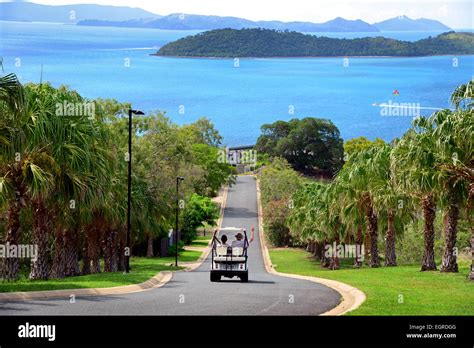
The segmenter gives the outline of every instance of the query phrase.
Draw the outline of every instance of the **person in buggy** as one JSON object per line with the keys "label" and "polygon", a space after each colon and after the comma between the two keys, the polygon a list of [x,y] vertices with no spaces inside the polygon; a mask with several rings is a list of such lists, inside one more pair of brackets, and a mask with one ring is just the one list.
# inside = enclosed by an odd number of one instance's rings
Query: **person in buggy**
{"label": "person in buggy", "polygon": [[245,229],[239,229],[230,227],[221,229],[219,231],[238,231],[233,242],[229,246],[227,235],[222,235],[219,241],[217,237],[219,230],[215,230],[213,238],[212,246],[210,278],[211,282],[220,281],[221,277],[232,278],[236,276],[238,277],[244,282],[248,282],[247,250],[254,237],[254,227],[251,228],[251,238],[247,240],[247,235]]}
{"label": "person in buggy", "polygon": [[[248,248],[250,243],[253,241],[254,237],[254,227],[252,227],[251,230],[251,237],[249,241],[246,241],[242,238],[244,238],[243,234],[240,232],[235,235],[236,240],[235,240],[231,243],[231,247],[233,248],[235,247]],[[227,241],[227,236],[226,239]]]}
{"label": "person in buggy", "polygon": [[231,245],[227,244],[227,240],[228,240],[226,235],[222,235],[221,237],[221,241],[218,245],[218,246],[223,247],[228,247]]}

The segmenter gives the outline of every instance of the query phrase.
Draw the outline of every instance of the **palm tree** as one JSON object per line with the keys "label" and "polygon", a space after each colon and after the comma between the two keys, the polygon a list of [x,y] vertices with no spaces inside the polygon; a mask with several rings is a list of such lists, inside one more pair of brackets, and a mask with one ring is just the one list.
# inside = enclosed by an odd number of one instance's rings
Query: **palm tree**
{"label": "palm tree", "polygon": [[465,84],[461,85],[457,87],[451,96],[451,102],[457,110],[461,109],[466,110],[472,110],[474,107],[474,79]]}
{"label": "palm tree", "polygon": [[[46,217],[39,215],[45,212],[46,207],[42,203],[42,195],[50,190],[52,177],[46,170],[50,166],[54,167],[52,159],[44,149],[44,144],[41,140],[42,123],[35,109],[37,103],[29,93],[18,81],[15,75],[8,75],[0,78],[0,101],[2,112],[2,119],[0,124],[2,165],[0,183],[2,198],[8,200],[7,229],[6,243],[17,245],[20,238],[20,212],[27,202],[31,202],[34,209],[37,213],[34,218],[33,235],[33,243],[39,246],[37,259],[41,260],[45,257],[44,250],[44,244],[39,243],[35,238],[39,229],[44,228],[47,223]],[[19,263],[17,258],[9,258],[4,261],[3,279],[17,279],[19,275]]]}
{"label": "palm tree", "polygon": [[473,219],[474,203],[474,183],[471,183],[469,187],[468,206],[468,212],[469,220],[471,228],[471,236],[470,240],[471,250],[471,259],[472,259],[470,272],[469,274],[469,278],[470,280],[474,280],[474,223]]}
{"label": "palm tree", "polygon": [[290,233],[294,239],[303,243],[309,241],[318,245],[316,252],[320,252],[319,256],[323,267],[328,267],[330,259],[325,256],[324,249],[324,245],[327,244],[328,236],[324,222],[326,218],[323,212],[325,204],[324,194],[325,190],[325,185],[317,182],[306,183],[306,184],[292,195],[292,204],[289,215],[287,219],[287,223],[290,228]]}
{"label": "palm tree", "polygon": [[[328,232],[328,238],[336,243],[336,249],[343,245],[340,243],[349,236],[349,229],[344,225],[341,210],[342,203],[341,198],[341,187],[339,187],[339,183],[337,180],[326,186],[324,198],[325,199],[324,210],[321,211],[326,215],[324,223]],[[337,250],[333,250],[333,254],[330,261],[329,268],[333,270],[340,268],[340,262]]]}
{"label": "palm tree", "polygon": [[348,166],[345,166],[338,174],[336,179],[340,190],[339,196],[341,211],[341,219],[348,229],[352,230],[356,249],[356,255],[355,255],[353,267],[358,268],[362,267],[362,247],[364,244],[364,236],[363,231],[366,227],[366,223],[363,205],[352,186],[348,178],[349,171],[347,170]]}
{"label": "palm tree", "polygon": [[[20,162],[21,158],[15,158],[16,153],[21,149],[24,142],[27,137],[28,129],[25,125],[29,120],[24,117],[25,99],[25,92],[15,75],[12,74],[0,77],[0,108],[1,112],[0,125],[0,155],[2,166],[0,180],[0,191],[2,200],[7,202],[8,206],[6,231],[6,243],[17,245],[20,237],[20,211],[26,204],[26,186],[23,184],[21,166]],[[2,278],[9,280],[16,279],[19,275],[19,263],[17,258],[6,258],[3,262]]]}
{"label": "palm tree", "polygon": [[385,243],[385,266],[397,266],[395,242],[397,220],[402,221],[405,217],[409,216],[408,212],[411,211],[408,198],[399,188],[396,184],[395,174],[392,155],[392,147],[387,144],[371,149],[371,158],[367,164],[369,169],[371,178],[370,183],[374,204],[378,216],[384,220],[386,224]]}
{"label": "palm tree", "polygon": [[348,168],[348,181],[352,187],[353,193],[364,210],[367,226],[367,232],[370,242],[370,267],[380,267],[380,261],[378,253],[378,217],[375,210],[373,195],[371,191],[371,186],[372,174],[368,166],[374,153],[374,148],[368,148],[352,155],[349,161],[351,164]]}
{"label": "palm tree", "polygon": [[458,272],[455,249],[457,230],[457,224],[462,206],[468,207],[468,216],[470,216],[469,205],[469,195],[470,187],[474,182],[474,141],[472,136],[474,129],[473,101],[474,97],[474,85],[472,81],[466,85],[459,86],[452,95],[451,99],[456,111],[444,110],[433,114],[428,121],[432,123],[433,132],[432,136],[435,140],[437,168],[441,171],[441,185],[443,202],[446,207],[445,222],[445,248],[441,268],[441,272]]}
{"label": "palm tree", "polygon": [[[49,238],[50,223],[54,221],[55,240],[54,277],[64,277],[66,271],[65,260],[66,243],[71,239],[68,233],[71,229],[66,225],[73,212],[69,202],[74,201],[79,205],[81,196],[97,182],[107,182],[106,163],[103,154],[105,150],[100,147],[104,140],[102,131],[91,115],[85,114],[71,115],[57,114],[57,106],[66,102],[75,105],[86,102],[78,94],[63,87],[55,89],[48,84],[26,86],[30,97],[34,102],[33,106],[37,119],[35,125],[35,131],[31,140],[41,151],[42,156],[48,160],[48,166],[43,166],[48,176],[52,178],[51,190],[41,192],[34,198],[33,203],[35,207],[35,220],[33,232],[33,238],[38,245],[40,257],[33,263],[30,278],[35,279],[47,279],[49,275],[47,243]],[[61,214],[52,212],[62,212]]]}
{"label": "palm tree", "polygon": [[[474,117],[473,113],[474,97],[474,80],[471,80],[468,84],[462,85],[456,89],[451,98],[452,103],[456,106],[457,111],[462,108],[465,115],[460,117],[469,124],[459,126],[457,134],[459,140],[468,140],[465,142],[459,142],[457,143],[470,146],[470,150],[468,148],[466,153],[470,153],[471,157],[466,164],[460,161],[456,161],[447,167],[451,173],[457,173],[458,177],[463,177],[468,182],[467,207],[467,214],[471,229],[471,236],[470,240],[471,248],[471,257],[472,261],[471,266],[471,270],[469,275],[469,279],[474,280],[474,203],[474,160],[472,156],[474,152],[472,140],[472,135],[474,131],[472,123]],[[463,103],[466,108],[463,108]]]}
{"label": "palm tree", "polygon": [[436,270],[434,250],[434,239],[435,235],[434,222],[436,214],[436,202],[439,179],[439,172],[436,168],[435,152],[435,146],[432,136],[432,124],[424,117],[419,117],[413,121],[413,129],[411,129],[399,140],[394,148],[393,160],[393,164],[396,175],[397,185],[402,188],[405,193],[412,196],[420,201],[424,220],[424,252],[421,271]]}

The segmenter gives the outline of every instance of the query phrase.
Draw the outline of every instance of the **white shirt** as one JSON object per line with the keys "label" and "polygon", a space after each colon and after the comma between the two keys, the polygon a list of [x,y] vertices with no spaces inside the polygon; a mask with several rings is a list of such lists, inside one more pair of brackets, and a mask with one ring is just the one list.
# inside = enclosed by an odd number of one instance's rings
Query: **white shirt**
{"label": "white shirt", "polygon": [[231,245],[233,247],[240,247],[245,248],[246,246],[245,240],[241,239],[243,240],[234,240]]}

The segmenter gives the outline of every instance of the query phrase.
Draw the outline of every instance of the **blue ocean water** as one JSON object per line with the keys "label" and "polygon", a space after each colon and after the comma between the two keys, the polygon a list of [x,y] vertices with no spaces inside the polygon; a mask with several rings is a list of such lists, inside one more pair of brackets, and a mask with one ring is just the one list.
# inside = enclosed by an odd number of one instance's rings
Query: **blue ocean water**
{"label": "blue ocean water", "polygon": [[[450,94],[457,85],[468,82],[474,74],[474,56],[446,56],[415,58],[351,58],[346,62],[341,58],[241,59],[238,63],[232,59],[187,59],[150,56],[163,44],[198,32],[96,27],[82,27],[56,24],[0,22],[0,55],[4,60],[4,72],[16,72],[23,82],[39,82],[42,70],[43,79],[57,86],[66,84],[88,98],[112,98],[133,103],[134,108],[150,112],[158,110],[165,111],[172,120],[180,124],[189,123],[203,116],[210,118],[224,137],[225,143],[230,146],[254,143],[260,133],[260,125],[277,121],[311,116],[330,119],[338,126],[344,139],[362,136],[371,138],[380,137],[388,141],[403,134],[411,124],[412,116],[385,116],[374,103],[413,103],[425,107],[448,107]],[[415,40],[440,33],[394,32],[382,35],[407,40]],[[323,33],[328,36],[349,38],[367,36],[367,33]],[[423,108],[420,114],[430,114],[432,110]]]}

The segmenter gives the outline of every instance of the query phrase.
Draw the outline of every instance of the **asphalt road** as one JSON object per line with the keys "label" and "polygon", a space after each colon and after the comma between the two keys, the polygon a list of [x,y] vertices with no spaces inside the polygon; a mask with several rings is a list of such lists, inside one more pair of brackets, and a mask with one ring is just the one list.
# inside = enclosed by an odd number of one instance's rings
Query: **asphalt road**
{"label": "asphalt road", "polygon": [[197,270],[190,272],[177,272],[167,284],[159,288],[125,295],[120,295],[76,298],[75,303],[70,303],[68,298],[62,299],[7,302],[0,302],[0,315],[317,315],[325,312],[336,306],[340,301],[340,295],[335,291],[321,284],[308,281],[276,276],[265,271],[258,235],[258,220],[256,196],[256,182],[252,176],[241,176],[233,187],[229,189],[222,227],[244,227],[250,232],[251,226],[255,226],[255,239],[249,249],[249,283],[242,283],[236,278],[232,279],[224,278],[221,282],[211,283],[209,279],[210,262],[209,257]]}

